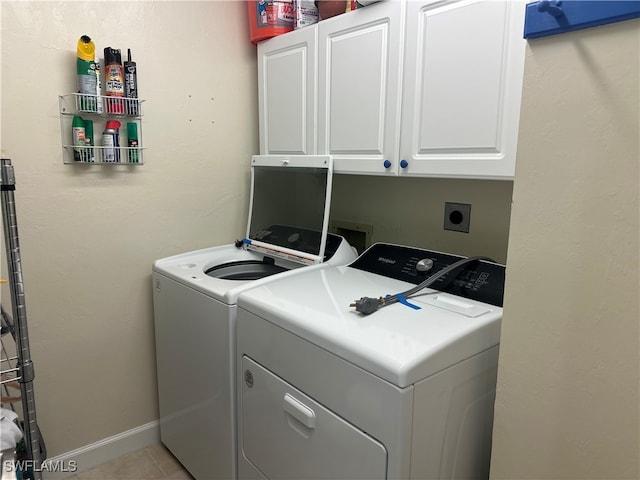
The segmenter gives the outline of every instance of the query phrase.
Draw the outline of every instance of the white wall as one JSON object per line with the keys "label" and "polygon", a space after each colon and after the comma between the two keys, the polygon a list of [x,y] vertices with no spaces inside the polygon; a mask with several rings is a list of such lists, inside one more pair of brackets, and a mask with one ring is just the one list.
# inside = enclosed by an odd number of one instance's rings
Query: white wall
{"label": "white wall", "polygon": [[[421,178],[397,178],[350,175],[336,175],[334,179],[332,202],[332,220],[373,225],[372,242],[391,242],[464,255],[479,255],[488,256],[503,264],[506,260],[512,190],[512,182]],[[444,230],[444,202],[450,202],[471,204],[471,217],[469,233]]]}
{"label": "white wall", "polygon": [[[36,370],[35,388],[38,419],[51,457],[158,419],[157,409],[150,273],[152,261],[163,256],[229,242],[245,232],[249,157],[257,151],[257,99],[255,49],[250,43],[245,2],[1,2],[2,157],[13,159],[17,184],[16,197],[32,355]],[[139,95],[146,100],[142,130],[146,165],[138,167],[63,165],[57,95],[75,91],[75,53],[77,39],[85,33],[93,39],[99,52],[106,46],[131,50],[138,65]],[[4,286],[2,298],[9,308],[9,294]],[[184,388],[198,388],[187,376]]]}
{"label": "white wall", "polygon": [[639,220],[640,106],[640,19],[528,42],[507,266],[507,277],[495,417],[491,479],[636,479],[640,477],[640,398]]}

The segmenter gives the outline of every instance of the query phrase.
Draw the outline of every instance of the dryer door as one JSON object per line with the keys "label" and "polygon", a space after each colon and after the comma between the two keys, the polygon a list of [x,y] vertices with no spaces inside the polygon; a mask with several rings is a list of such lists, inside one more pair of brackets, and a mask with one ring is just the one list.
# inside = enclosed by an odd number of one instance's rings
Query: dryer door
{"label": "dryer door", "polygon": [[241,448],[245,458],[268,479],[386,479],[387,451],[383,445],[356,427],[336,415],[245,355],[242,360],[243,377],[241,391]]}

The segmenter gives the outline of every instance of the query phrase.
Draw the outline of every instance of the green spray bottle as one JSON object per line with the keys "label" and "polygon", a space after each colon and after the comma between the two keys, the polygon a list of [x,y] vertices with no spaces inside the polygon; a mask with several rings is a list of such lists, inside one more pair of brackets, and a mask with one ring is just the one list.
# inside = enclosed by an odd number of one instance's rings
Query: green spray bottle
{"label": "green spray bottle", "polygon": [[73,147],[73,157],[74,161],[86,161],[85,122],[81,117],[77,115],[73,117],[72,125]]}
{"label": "green spray bottle", "polygon": [[95,45],[89,36],[82,35],[77,43],[77,58],[76,62],[77,72],[77,87],[80,94],[79,109],[83,111],[97,112],[97,81],[95,57]]}
{"label": "green spray bottle", "polygon": [[94,144],[93,121],[85,119],[84,121],[85,137],[85,161],[93,163],[95,162],[94,147],[93,149]]}
{"label": "green spray bottle", "polygon": [[138,133],[137,124],[133,122],[127,122],[127,127],[128,155],[129,163],[139,163],[139,154]]}

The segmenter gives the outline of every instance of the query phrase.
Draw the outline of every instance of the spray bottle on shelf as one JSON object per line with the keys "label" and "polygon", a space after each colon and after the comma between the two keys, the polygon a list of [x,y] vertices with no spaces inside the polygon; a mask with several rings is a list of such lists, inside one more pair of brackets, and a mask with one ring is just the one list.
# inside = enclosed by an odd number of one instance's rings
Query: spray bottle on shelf
{"label": "spray bottle on shelf", "polygon": [[88,111],[93,112],[97,111],[96,95],[97,93],[97,78],[95,68],[95,45],[89,36],[83,34],[77,42],[77,57],[76,61],[77,81],[77,87],[80,94],[78,109],[82,111]]}
{"label": "spray bottle on shelf", "polygon": [[127,49],[127,61],[124,62],[125,93],[127,99],[127,114],[134,116],[138,115],[138,103],[137,99],[138,97],[137,80],[137,69],[136,62],[132,61],[131,54],[131,49]]}
{"label": "spray bottle on shelf", "polygon": [[124,83],[124,75],[121,58],[121,51],[107,46],[104,50],[105,72],[105,81],[106,107],[107,113],[114,114],[125,114],[124,98],[125,94]]}
{"label": "spray bottle on shelf", "polygon": [[74,116],[72,121],[73,151],[73,157],[74,161],[86,161],[85,149],[86,145],[85,140],[85,121],[78,115]]}
{"label": "spray bottle on shelf", "polygon": [[93,145],[94,147],[93,120],[88,120],[84,119],[85,139],[85,161],[93,163],[95,160]]}
{"label": "spray bottle on shelf", "polygon": [[119,129],[121,125],[119,121],[115,120],[106,121],[105,129],[103,133],[102,146],[103,144],[103,161],[108,163],[119,162],[120,160],[119,137]]}
{"label": "spray bottle on shelf", "polygon": [[127,127],[128,153],[128,157],[129,163],[139,163],[138,138],[138,133],[137,124],[134,122],[128,122]]}
{"label": "spray bottle on shelf", "polygon": [[96,109],[97,113],[102,114],[104,110],[102,91],[101,70],[99,61],[95,62],[96,86]]}

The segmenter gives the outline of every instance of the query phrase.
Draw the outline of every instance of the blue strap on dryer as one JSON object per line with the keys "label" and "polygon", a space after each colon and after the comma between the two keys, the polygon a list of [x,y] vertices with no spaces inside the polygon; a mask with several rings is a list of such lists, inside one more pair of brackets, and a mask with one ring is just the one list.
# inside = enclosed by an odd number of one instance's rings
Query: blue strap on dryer
{"label": "blue strap on dryer", "polygon": [[[395,298],[396,296],[398,302],[415,310],[418,310],[423,308],[415,304],[410,303],[402,293],[400,293],[395,295]],[[386,295],[386,297],[391,297],[391,295]]]}
{"label": "blue strap on dryer", "polygon": [[405,296],[400,293],[396,295],[398,299],[398,302],[407,306],[415,310],[417,310],[421,309],[421,307],[415,304],[410,303],[406,298]]}

